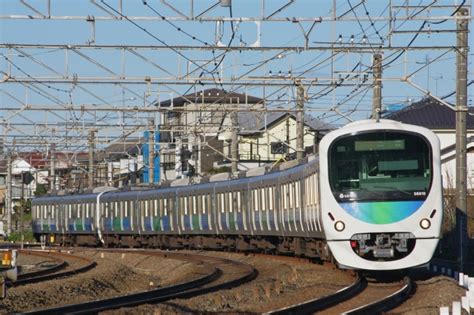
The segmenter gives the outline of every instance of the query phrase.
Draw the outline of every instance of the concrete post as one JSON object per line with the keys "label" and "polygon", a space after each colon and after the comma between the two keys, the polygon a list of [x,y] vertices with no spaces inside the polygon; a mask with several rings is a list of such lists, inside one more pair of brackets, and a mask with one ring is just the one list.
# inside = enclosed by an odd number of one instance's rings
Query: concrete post
{"label": "concrete post", "polygon": [[373,72],[374,82],[373,95],[372,118],[379,122],[382,102],[382,74],[382,54],[374,54],[373,59]]}
{"label": "concrete post", "polygon": [[94,185],[94,158],[95,138],[95,134],[94,130],[90,130],[89,132],[88,139],[89,146],[88,159],[89,164],[88,167],[88,187],[93,189]]}
{"label": "concrete post", "polygon": [[[456,113],[456,199],[457,229],[459,237],[459,250],[460,270],[463,271],[466,248],[467,216],[467,173],[466,126],[467,104],[467,80],[468,58],[468,19],[458,19],[457,24],[456,47],[457,45],[456,62],[457,69],[456,74],[456,105],[455,109]],[[461,17],[468,16],[468,10],[462,7],[457,13],[457,17]]]}
{"label": "concrete post", "polygon": [[12,163],[11,156],[9,153],[7,156],[7,181],[6,198],[7,230],[7,235],[10,235],[12,230],[12,224],[11,220],[13,208],[12,197]]}
{"label": "concrete post", "polygon": [[50,179],[51,177],[50,186],[50,191],[54,191],[56,188],[56,183],[55,166],[56,162],[55,161],[55,146],[56,146],[53,142],[50,146]]}
{"label": "concrete post", "polygon": [[149,177],[148,181],[149,185],[154,185],[154,167],[155,147],[155,136],[154,132],[155,128],[155,123],[153,119],[149,119],[149,149],[148,168],[149,172],[148,173]]}
{"label": "concrete post", "polygon": [[238,113],[236,112],[232,112],[231,115],[232,134],[231,139],[231,168],[232,174],[234,174],[238,172]]}
{"label": "concrete post", "polygon": [[297,98],[296,109],[297,107],[296,114],[296,158],[299,162],[303,159],[304,151],[304,92],[304,88],[300,82],[297,85]]}

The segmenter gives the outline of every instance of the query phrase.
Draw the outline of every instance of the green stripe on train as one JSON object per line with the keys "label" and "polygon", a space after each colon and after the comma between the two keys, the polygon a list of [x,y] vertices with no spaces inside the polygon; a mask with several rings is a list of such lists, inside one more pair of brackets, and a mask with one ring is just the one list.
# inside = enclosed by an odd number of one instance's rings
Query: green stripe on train
{"label": "green stripe on train", "polygon": [[122,230],[121,225],[121,219],[119,218],[113,218],[113,230],[116,231],[120,231]]}
{"label": "green stripe on train", "polygon": [[235,228],[235,212],[231,212],[233,213],[229,213],[229,230],[233,231],[237,230]]}
{"label": "green stripe on train", "polygon": [[193,214],[192,217],[192,224],[193,230],[200,229],[199,219],[199,215]]}
{"label": "green stripe on train", "polygon": [[161,231],[161,220],[159,216],[154,216],[153,219],[153,227],[154,231]]}
{"label": "green stripe on train", "polygon": [[74,222],[75,230],[78,231],[84,231],[84,226],[82,220],[83,219],[75,219]]}

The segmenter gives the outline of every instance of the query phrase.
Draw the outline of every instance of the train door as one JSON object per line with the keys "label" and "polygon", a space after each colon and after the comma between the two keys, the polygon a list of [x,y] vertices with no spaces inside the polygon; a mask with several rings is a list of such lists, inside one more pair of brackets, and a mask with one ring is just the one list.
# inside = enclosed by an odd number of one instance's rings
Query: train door
{"label": "train door", "polygon": [[173,198],[169,198],[168,203],[168,208],[169,212],[168,214],[170,222],[170,226],[171,230],[172,231],[176,233],[181,234],[181,229],[179,221],[178,211],[179,205],[178,195],[174,193]]}

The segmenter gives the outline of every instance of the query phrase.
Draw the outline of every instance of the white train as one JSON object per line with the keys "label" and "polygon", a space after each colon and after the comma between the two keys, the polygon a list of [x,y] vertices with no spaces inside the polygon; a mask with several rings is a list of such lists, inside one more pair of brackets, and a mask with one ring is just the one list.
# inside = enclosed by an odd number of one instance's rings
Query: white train
{"label": "white train", "polygon": [[382,119],[380,122],[368,121],[355,122],[328,134],[320,143],[320,182],[322,218],[326,239],[332,254],[342,267],[373,270],[387,270],[408,268],[425,264],[431,260],[439,240],[443,213],[441,168],[440,163],[440,146],[438,137],[430,130],[420,127]]}
{"label": "white train", "polygon": [[141,246],[175,248],[198,248],[259,250],[315,257],[325,260],[335,259],[344,268],[379,270],[404,269],[424,264],[431,259],[439,237],[442,215],[439,143],[436,135],[426,129],[385,120],[379,122],[365,121],[354,123],[328,134],[320,144],[320,158],[311,155],[298,165],[293,161],[274,168],[262,168],[242,174],[237,179],[221,181],[205,180],[199,184],[173,187],[176,183],[166,187],[144,190],[98,192],[90,194],[40,197],[33,200],[33,229],[37,238],[50,243],[116,246]]}

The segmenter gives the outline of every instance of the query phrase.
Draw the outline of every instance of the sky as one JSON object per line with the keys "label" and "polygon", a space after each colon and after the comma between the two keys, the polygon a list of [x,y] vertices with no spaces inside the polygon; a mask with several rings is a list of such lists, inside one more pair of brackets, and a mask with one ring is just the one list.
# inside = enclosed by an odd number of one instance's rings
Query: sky
{"label": "sky", "polygon": [[[264,98],[269,108],[295,108],[295,79],[303,79],[307,93],[305,108],[311,115],[330,124],[340,124],[369,117],[372,105],[371,70],[373,53],[383,53],[383,104],[385,109],[409,105],[425,96],[424,92],[400,80],[407,75],[418,88],[440,97],[455,91],[455,54],[453,50],[426,49],[438,45],[453,47],[456,43],[453,31],[457,27],[452,20],[424,21],[426,17],[451,15],[456,4],[470,5],[470,1],[441,0],[428,7],[434,1],[411,1],[417,8],[407,9],[396,6],[406,2],[394,0],[391,8],[388,1],[358,1],[354,0],[322,1],[298,0],[292,3],[287,1],[268,1],[234,0],[231,7],[212,6],[216,1],[195,0],[191,11],[190,1],[149,1],[127,0],[120,11],[118,0],[95,0],[51,1],[51,16],[64,18],[40,19],[12,19],[8,17],[48,15],[46,1],[34,0],[26,1],[32,8],[12,0],[3,0],[0,4],[0,74],[26,79],[21,83],[11,79],[0,84],[0,134],[8,136],[7,143],[17,134],[19,139],[32,134],[63,139],[65,135],[84,137],[92,124],[101,124],[99,135],[105,139],[129,132],[133,128],[142,126],[147,119],[157,117],[152,113],[107,111],[97,112],[81,110],[81,106],[100,108],[146,108],[158,100],[164,100],[208,88],[221,88]],[[243,17],[243,22],[224,23],[180,20],[183,16],[197,16],[204,17]],[[17,111],[26,104],[32,107],[71,107],[66,111]],[[222,45],[243,48],[234,52],[208,48],[217,41]],[[24,47],[8,48],[7,44],[61,45],[61,47]],[[403,51],[379,49],[390,45],[394,47],[420,47],[424,49]],[[257,23],[244,20],[263,16],[281,20]],[[262,51],[247,49],[252,45],[282,48]],[[133,51],[105,46],[141,45]],[[325,20],[334,14],[334,3],[337,16],[347,20],[336,22]],[[175,49],[172,45],[199,46],[204,49]],[[345,52],[314,49],[332,46]],[[472,105],[472,85],[468,90],[468,104]],[[321,22],[302,21],[321,16]],[[89,49],[85,46],[101,45],[102,49]],[[114,84],[100,84],[96,81],[114,81]],[[368,47],[362,54],[355,47]],[[341,83],[336,88],[329,86],[331,82]],[[56,79],[63,79],[69,83],[55,83]],[[451,8],[438,8],[437,5],[451,5]],[[393,17],[391,23],[380,18]],[[271,85],[286,82],[287,86]],[[469,73],[468,82],[474,78]],[[455,98],[445,99],[453,103]],[[403,20],[410,15],[411,21]],[[221,80],[229,84],[220,85]],[[113,15],[120,18],[109,19]]]}

